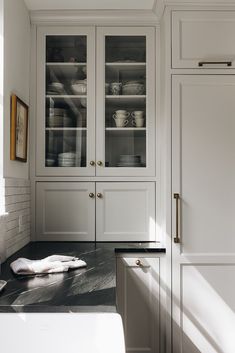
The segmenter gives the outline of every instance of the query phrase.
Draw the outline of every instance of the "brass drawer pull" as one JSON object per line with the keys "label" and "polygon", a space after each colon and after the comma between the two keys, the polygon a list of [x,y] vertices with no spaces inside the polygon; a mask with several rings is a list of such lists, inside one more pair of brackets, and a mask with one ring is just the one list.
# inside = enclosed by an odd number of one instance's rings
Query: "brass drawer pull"
{"label": "brass drawer pull", "polygon": [[180,243],[179,232],[179,203],[180,195],[178,193],[174,193],[174,198],[176,201],[176,234],[174,238],[174,242],[176,243]]}
{"label": "brass drawer pull", "polygon": [[198,63],[199,68],[200,67],[203,67],[205,65],[225,65],[229,67],[233,66],[232,65],[232,61],[202,61]]}
{"label": "brass drawer pull", "polygon": [[143,265],[142,264],[140,260],[138,258],[136,261],[136,265],[139,266]]}

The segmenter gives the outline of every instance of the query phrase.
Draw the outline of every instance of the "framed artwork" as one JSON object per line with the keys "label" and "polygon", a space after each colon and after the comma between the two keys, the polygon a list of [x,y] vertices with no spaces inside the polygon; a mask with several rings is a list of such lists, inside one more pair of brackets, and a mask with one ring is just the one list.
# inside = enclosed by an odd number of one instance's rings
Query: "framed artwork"
{"label": "framed artwork", "polygon": [[11,131],[10,154],[10,160],[18,160],[22,162],[27,162],[27,150],[28,128],[28,106],[21,100],[15,95],[11,95]]}

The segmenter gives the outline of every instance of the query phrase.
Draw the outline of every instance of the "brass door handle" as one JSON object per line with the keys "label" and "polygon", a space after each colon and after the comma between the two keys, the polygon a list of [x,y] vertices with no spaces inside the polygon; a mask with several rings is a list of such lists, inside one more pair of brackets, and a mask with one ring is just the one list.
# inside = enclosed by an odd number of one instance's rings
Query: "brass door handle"
{"label": "brass door handle", "polygon": [[176,234],[174,238],[174,242],[176,243],[180,243],[179,230],[179,203],[180,195],[178,193],[174,193],[174,198],[176,201]]}
{"label": "brass door handle", "polygon": [[91,192],[90,194],[89,192],[89,197],[92,198],[94,198],[95,194]]}
{"label": "brass door handle", "polygon": [[95,165],[95,161],[91,160],[93,161],[90,161],[90,165],[93,166]]}
{"label": "brass door handle", "polygon": [[202,62],[198,62],[198,65],[199,67],[203,67],[205,65],[224,65],[228,67],[231,67],[232,65],[232,61],[200,61]]}
{"label": "brass door handle", "polygon": [[103,164],[102,161],[97,161],[97,165],[100,166],[104,165]]}
{"label": "brass door handle", "polygon": [[98,198],[102,198],[103,196],[101,193],[97,193],[97,196]]}
{"label": "brass door handle", "polygon": [[135,263],[136,263],[137,266],[141,266],[142,265],[141,260],[137,259]]}

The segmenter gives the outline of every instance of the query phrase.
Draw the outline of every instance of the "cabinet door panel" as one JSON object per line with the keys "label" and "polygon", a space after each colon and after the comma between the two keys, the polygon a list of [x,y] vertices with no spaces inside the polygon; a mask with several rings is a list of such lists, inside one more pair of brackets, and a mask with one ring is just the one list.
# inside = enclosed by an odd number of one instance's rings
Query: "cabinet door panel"
{"label": "cabinet door panel", "polygon": [[[172,309],[173,317],[173,353],[197,353],[220,352],[229,353],[234,351],[234,293],[230,285],[234,274],[235,256],[235,202],[235,167],[234,163],[235,139],[235,79],[233,75],[178,75],[173,77],[172,88],[173,99],[172,118],[172,193],[180,193],[179,208],[179,229],[180,243],[173,243],[172,251],[173,257],[173,278],[172,283],[173,297],[173,305]],[[176,201],[172,194],[172,222],[173,236],[175,236],[176,218],[177,214]]]}
{"label": "cabinet door panel", "polygon": [[138,183],[134,182],[128,183],[124,182],[116,183],[109,182],[105,183],[96,183],[97,195],[101,194],[102,198],[97,198],[96,205],[96,237],[98,241],[151,241],[155,240],[155,184],[151,182],[147,183],[141,182]]}
{"label": "cabinet door panel", "polygon": [[[127,353],[128,352],[139,353],[158,353],[159,351],[160,332],[159,327],[159,284],[157,281],[159,274],[159,259],[153,258],[117,258],[117,303],[118,311],[121,315],[123,320]],[[141,261],[141,265],[139,267],[136,263],[137,260]]]}
{"label": "cabinet door panel", "polygon": [[228,61],[232,61],[232,63],[229,67],[225,64],[213,64],[201,66],[207,68],[234,68],[235,62],[234,63],[235,51],[234,47],[235,37],[235,14],[231,12],[199,11],[174,11],[172,17],[172,68],[200,68],[198,64],[202,61],[214,61],[219,62]]}
{"label": "cabinet door panel", "polygon": [[98,164],[97,171],[97,175],[102,176],[151,176],[155,175],[155,87],[154,79],[155,71],[155,53],[154,28],[108,27],[99,27],[97,31],[97,115],[98,119],[96,135],[98,143],[96,153],[96,159],[103,164]]}
{"label": "cabinet door panel", "polygon": [[95,105],[94,101],[95,91],[94,75],[95,67],[95,32],[93,28],[85,27],[43,27],[38,29],[37,48],[38,53],[37,68],[37,146],[36,171],[37,175],[55,176],[60,175],[69,175],[84,176],[95,175],[95,167],[89,163],[95,160]]}
{"label": "cabinet door panel", "polygon": [[[230,235],[235,233],[235,221],[234,217],[235,211],[235,175],[234,152],[235,130],[235,80],[233,76],[178,76],[173,78],[173,192],[180,192],[182,217],[181,234],[183,245],[183,252],[188,254],[197,253],[223,253],[233,252],[235,248],[235,238]],[[173,202],[173,210],[175,207],[175,202]]]}
{"label": "cabinet door panel", "polygon": [[37,240],[72,241],[95,241],[95,198],[88,197],[90,193],[95,193],[95,183],[80,183],[68,182],[64,183],[60,182],[42,182],[37,183],[36,194],[36,207],[37,211],[36,224],[36,228]]}

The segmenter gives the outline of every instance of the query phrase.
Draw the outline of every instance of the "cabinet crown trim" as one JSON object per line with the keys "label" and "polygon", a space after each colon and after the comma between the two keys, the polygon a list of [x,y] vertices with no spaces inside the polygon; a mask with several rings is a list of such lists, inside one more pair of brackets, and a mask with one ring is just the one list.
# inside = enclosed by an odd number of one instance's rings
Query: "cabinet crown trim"
{"label": "cabinet crown trim", "polygon": [[153,11],[149,10],[114,10],[116,11],[102,10],[91,11],[85,10],[80,11],[62,10],[49,10],[45,11],[41,10],[30,11],[30,18],[32,24],[41,25],[81,25],[102,25],[100,26],[107,25],[115,26],[122,25],[145,26],[159,26],[160,24],[158,16]]}

